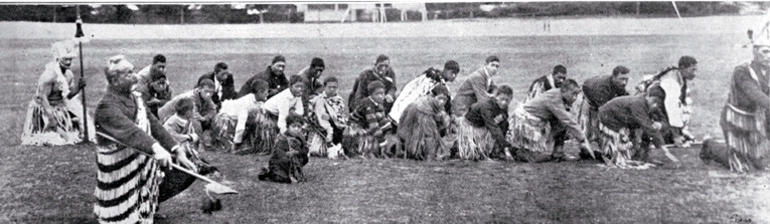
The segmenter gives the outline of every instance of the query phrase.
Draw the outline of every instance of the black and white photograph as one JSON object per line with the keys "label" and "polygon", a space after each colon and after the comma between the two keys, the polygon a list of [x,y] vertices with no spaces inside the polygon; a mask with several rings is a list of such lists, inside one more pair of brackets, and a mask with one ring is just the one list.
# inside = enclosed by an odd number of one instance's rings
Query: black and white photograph
{"label": "black and white photograph", "polygon": [[720,1],[560,1],[448,2],[432,1],[136,2],[0,2],[0,163],[0,223],[140,223],[144,224],[273,223],[770,223],[770,2]]}

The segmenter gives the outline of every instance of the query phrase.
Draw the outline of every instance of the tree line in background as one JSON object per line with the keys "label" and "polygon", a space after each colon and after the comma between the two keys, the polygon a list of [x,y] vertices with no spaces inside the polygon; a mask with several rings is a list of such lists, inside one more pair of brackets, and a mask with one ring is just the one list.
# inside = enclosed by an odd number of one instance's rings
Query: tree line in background
{"label": "tree line in background", "polygon": [[[233,5],[143,5],[101,5],[96,7],[91,5],[79,5],[84,23],[160,24],[201,23],[290,23],[304,22],[304,12],[298,12],[296,5],[286,4],[252,4],[234,8]],[[491,9],[483,10],[481,5],[491,3],[480,3],[425,3],[429,19],[490,18],[526,17],[579,16],[640,16],[644,17],[671,16],[676,14],[672,2],[524,2],[491,4]],[[77,13],[75,5],[1,5],[0,10],[0,21],[75,22]],[[678,9],[682,16],[699,16],[739,14],[742,8],[751,7],[764,11],[770,6],[769,2],[676,2]],[[386,8],[387,21],[399,21],[400,9]],[[420,19],[419,12],[408,12],[409,18]]]}

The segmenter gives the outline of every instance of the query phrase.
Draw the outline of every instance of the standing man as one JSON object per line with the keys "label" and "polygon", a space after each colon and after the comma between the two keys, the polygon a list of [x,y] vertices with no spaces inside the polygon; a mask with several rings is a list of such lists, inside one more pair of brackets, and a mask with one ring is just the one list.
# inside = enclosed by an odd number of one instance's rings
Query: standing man
{"label": "standing man", "polygon": [[152,81],[153,74],[165,74],[166,62],[166,58],[163,54],[158,54],[153,57],[152,64],[145,67],[135,74],[137,77],[137,83],[133,87],[133,91],[141,93],[144,95],[148,95],[150,90],[148,86]]}
{"label": "standing man", "polygon": [[463,82],[458,90],[452,103],[453,104],[454,114],[458,116],[463,116],[468,110],[473,103],[481,101],[486,101],[494,97],[493,91],[495,91],[496,87],[491,79],[492,76],[495,76],[500,66],[500,59],[496,56],[490,56],[485,61],[486,65],[471,73],[469,78]]}
{"label": "standing man", "polygon": [[691,56],[682,56],[679,61],[678,67],[671,67],[643,82],[649,88],[643,89],[647,92],[656,91],[661,91],[665,93],[664,106],[665,115],[668,120],[668,129],[664,131],[664,137],[669,136],[678,147],[690,147],[687,141],[694,140],[694,137],[689,133],[688,126],[692,110],[691,109],[692,100],[689,95],[690,90],[687,82],[695,78],[697,70],[697,60]]}
{"label": "standing man", "polygon": [[[96,108],[96,131],[106,134],[120,142],[115,142],[102,137],[97,138],[96,152],[97,172],[97,184],[94,194],[98,200],[94,205],[94,213],[100,223],[152,223],[158,204],[190,186],[195,181],[193,177],[174,170],[165,171],[160,167],[168,167],[174,154],[178,162],[194,171],[198,168],[188,158],[188,153],[186,147],[179,147],[173,138],[156,118],[150,114],[141,98],[132,93],[132,86],[137,82],[132,65],[121,55],[110,58],[105,73],[108,84],[108,89]],[[183,181],[166,184],[172,178],[184,179]],[[181,182],[181,186],[173,186]]]}
{"label": "standing man", "polygon": [[[386,114],[390,112],[393,106],[394,101],[396,98],[396,75],[390,66],[390,61],[388,56],[384,55],[379,55],[376,59],[372,68],[368,68],[361,72],[357,78],[349,98],[349,110],[353,111],[358,105],[360,101],[368,97],[370,94],[367,90],[368,83],[375,81],[381,81],[385,86],[385,95],[383,105]],[[398,116],[393,119],[398,120]],[[405,108],[407,105],[403,105]]]}
{"label": "standing man", "polygon": [[536,96],[535,98],[523,104],[516,108],[511,119],[512,120],[510,128],[507,134],[508,141],[515,147],[525,152],[515,152],[523,155],[535,153],[535,155],[526,160],[530,162],[540,162],[548,159],[541,156],[550,153],[550,159],[555,160],[572,160],[563,151],[564,143],[568,133],[578,142],[582,143],[581,153],[590,155],[594,154],[590,151],[590,145],[586,139],[585,135],[578,124],[566,108],[569,108],[581,91],[580,87],[574,80],[568,79],[562,84],[560,88],[554,88]]}
{"label": "standing man", "polygon": [[252,92],[251,88],[253,83],[256,79],[260,79],[268,82],[269,86],[268,93],[268,99],[280,92],[289,87],[289,83],[284,73],[286,65],[286,61],[285,57],[281,55],[276,55],[273,59],[270,66],[269,66],[263,71],[256,74],[247,80],[243,85],[238,94],[238,98],[239,98]]}
{"label": "standing man", "polygon": [[527,96],[522,103],[524,103],[534,98],[539,94],[547,91],[553,88],[559,88],[564,81],[567,77],[567,70],[565,66],[562,65],[558,65],[553,68],[552,74],[540,77],[533,82],[529,88]]}
{"label": "standing man", "polygon": [[220,62],[215,65],[213,72],[207,73],[201,76],[196,84],[197,87],[204,79],[208,79],[214,81],[215,85],[215,90],[212,96],[212,100],[217,106],[218,111],[221,107],[221,103],[225,100],[234,99],[237,97],[237,93],[235,91],[234,83],[232,75],[228,70],[228,66],[225,62]]}
{"label": "standing man", "polygon": [[630,71],[626,66],[616,66],[613,70],[611,75],[593,77],[585,81],[582,88],[584,99],[580,106],[578,116],[578,122],[586,135],[588,141],[598,141],[598,126],[599,122],[598,115],[598,109],[603,105],[612,99],[621,96],[625,96],[629,95],[625,88],[629,78],[628,74]]}

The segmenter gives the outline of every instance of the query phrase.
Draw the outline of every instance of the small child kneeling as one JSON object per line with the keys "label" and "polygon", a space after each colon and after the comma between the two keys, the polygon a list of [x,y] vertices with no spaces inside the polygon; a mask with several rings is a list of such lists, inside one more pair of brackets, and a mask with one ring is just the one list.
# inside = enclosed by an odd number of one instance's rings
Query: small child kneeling
{"label": "small child kneeling", "polygon": [[259,180],[270,181],[281,183],[288,183],[304,181],[304,174],[301,168],[309,162],[308,154],[309,150],[304,137],[302,128],[304,124],[304,118],[300,115],[291,113],[286,119],[287,130],[277,138],[275,146],[267,168],[262,168],[262,172],[258,175]]}

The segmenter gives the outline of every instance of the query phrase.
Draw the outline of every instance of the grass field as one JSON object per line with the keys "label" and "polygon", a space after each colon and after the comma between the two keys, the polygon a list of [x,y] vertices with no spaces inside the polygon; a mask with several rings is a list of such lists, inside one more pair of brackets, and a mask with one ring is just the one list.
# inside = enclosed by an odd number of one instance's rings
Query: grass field
{"label": "grass field", "polygon": [[[684,165],[678,169],[664,168],[642,171],[607,169],[583,162],[536,164],[455,161],[421,162],[402,160],[355,160],[341,161],[313,158],[305,169],[309,182],[293,185],[282,185],[256,181],[258,168],[266,165],[267,158],[213,153],[203,153],[215,164],[220,166],[241,195],[224,197],[224,210],[211,216],[202,214],[196,209],[202,197],[200,185],[162,205],[161,213],[170,216],[159,223],[313,223],[318,222],[369,223],[560,223],[728,223],[739,217],[756,222],[769,222],[770,192],[767,174],[734,175],[720,168],[704,165],[697,157],[698,149],[674,149]],[[378,54],[388,54],[398,75],[399,88],[428,67],[441,65],[448,59],[457,59],[464,71],[449,88],[456,89],[469,73],[482,65],[485,57],[492,54],[500,56],[502,67],[494,82],[513,86],[516,100],[522,99],[530,82],[560,64],[567,66],[569,75],[580,82],[592,76],[609,74],[615,65],[625,65],[632,70],[631,84],[637,84],[643,74],[654,73],[665,66],[674,65],[681,55],[692,55],[699,60],[699,73],[692,85],[695,104],[692,129],[699,139],[706,135],[719,136],[718,113],[726,97],[728,80],[734,66],[750,59],[749,50],[734,46],[746,42],[743,34],[701,34],[693,35],[493,37],[344,38],[238,39],[199,40],[191,39],[131,40],[96,40],[84,46],[85,71],[88,82],[88,105],[92,110],[104,92],[106,84],[101,71],[109,55],[124,54],[140,69],[148,64],[155,53],[167,55],[169,78],[177,93],[191,88],[199,75],[212,70],[215,62],[226,61],[236,77],[236,88],[253,73],[264,69],[276,53],[288,58],[287,74],[293,74],[309,64],[311,58],[317,56],[326,59],[326,74],[341,77],[341,94],[346,96],[358,72],[370,65]],[[95,166],[93,148],[82,146],[42,148],[18,146],[27,104],[34,92],[35,83],[45,64],[50,61],[49,40],[11,39],[4,42],[4,52],[0,54],[0,89],[2,110],[0,132],[0,223],[91,223]],[[653,157],[665,161],[658,151]],[[576,148],[568,152],[577,155]]]}

